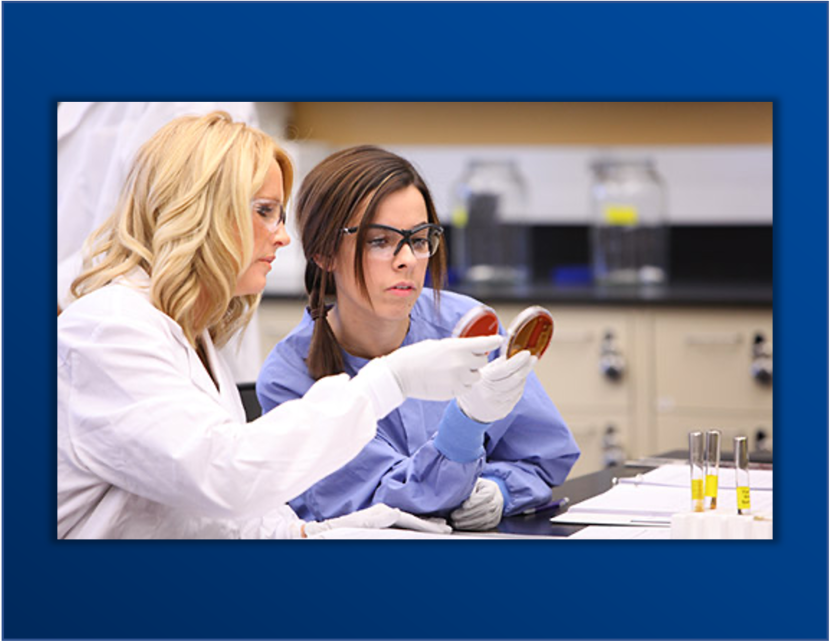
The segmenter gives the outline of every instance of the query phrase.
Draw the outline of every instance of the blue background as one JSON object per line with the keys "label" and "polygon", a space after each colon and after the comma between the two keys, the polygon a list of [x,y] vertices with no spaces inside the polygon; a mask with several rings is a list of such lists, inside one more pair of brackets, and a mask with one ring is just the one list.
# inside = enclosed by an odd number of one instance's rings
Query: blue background
{"label": "blue background", "polygon": [[[3,4],[3,637],[23,637],[222,637],[705,638],[827,638],[827,295],[828,7],[826,3],[578,3],[468,4],[60,3]],[[774,101],[774,244],[776,379],[774,411],[776,438],[776,525],[774,542],[329,542],[56,542],[55,537],[55,101],[76,100],[203,100]]]}

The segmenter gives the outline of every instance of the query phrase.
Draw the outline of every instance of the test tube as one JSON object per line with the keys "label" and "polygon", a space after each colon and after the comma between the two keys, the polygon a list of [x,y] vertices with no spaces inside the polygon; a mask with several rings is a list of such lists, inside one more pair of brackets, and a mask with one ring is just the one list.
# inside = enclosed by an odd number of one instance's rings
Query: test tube
{"label": "test tube", "polygon": [[709,430],[706,434],[705,487],[705,496],[706,508],[713,510],[717,508],[718,481],[719,473],[721,432],[717,430]]}
{"label": "test tube", "polygon": [[738,514],[748,514],[750,510],[750,491],[749,468],[748,443],[746,437],[741,436],[734,438],[734,454],[736,477],[737,505],[737,510]]}
{"label": "test tube", "polygon": [[689,433],[689,458],[691,478],[692,504],[692,510],[695,512],[704,512],[704,436],[702,432],[696,431]]}

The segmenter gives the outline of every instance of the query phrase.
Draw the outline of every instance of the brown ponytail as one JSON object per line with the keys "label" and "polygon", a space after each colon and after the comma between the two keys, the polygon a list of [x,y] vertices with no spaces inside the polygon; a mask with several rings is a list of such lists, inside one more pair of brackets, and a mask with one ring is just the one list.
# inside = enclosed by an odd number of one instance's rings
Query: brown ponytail
{"label": "brown ponytail", "polygon": [[307,362],[310,375],[316,380],[325,376],[344,372],[343,356],[341,348],[327,319],[327,315],[332,306],[326,304],[326,294],[332,296],[336,294],[335,284],[329,273],[321,269],[312,259],[307,262],[305,281],[307,291],[309,295],[309,310],[314,326]]}

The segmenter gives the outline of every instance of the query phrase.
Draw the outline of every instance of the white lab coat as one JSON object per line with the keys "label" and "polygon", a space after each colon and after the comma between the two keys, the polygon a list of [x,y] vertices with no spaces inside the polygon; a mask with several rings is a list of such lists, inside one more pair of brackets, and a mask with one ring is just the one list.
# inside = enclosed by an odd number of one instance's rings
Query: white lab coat
{"label": "white lab coat", "polygon": [[345,374],[321,379],[303,398],[282,405],[248,425],[234,381],[206,336],[208,356],[219,385],[218,390],[178,325],[149,302],[146,273],[138,271],[76,301],[58,319],[58,538],[244,538],[297,536],[300,521],[285,503],[350,461],[376,434],[376,421],[404,400],[388,368],[380,362],[371,374],[349,380]]}
{"label": "white lab coat", "polygon": [[[185,115],[200,115],[216,110],[225,110],[236,120],[258,127],[258,119],[254,104],[246,102],[66,102],[59,105],[57,117],[57,219],[58,303],[65,309],[71,302],[69,288],[82,269],[82,245],[87,237],[112,215],[138,149],[159,129],[173,119]],[[223,350],[237,383],[255,381],[262,363],[257,318],[255,317],[248,332],[233,339]]]}

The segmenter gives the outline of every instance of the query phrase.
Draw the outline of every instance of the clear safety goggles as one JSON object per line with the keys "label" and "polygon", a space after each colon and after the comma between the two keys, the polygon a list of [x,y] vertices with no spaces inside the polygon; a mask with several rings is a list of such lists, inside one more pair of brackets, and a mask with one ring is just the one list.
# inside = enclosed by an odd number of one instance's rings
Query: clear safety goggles
{"label": "clear safety goggles", "polygon": [[[380,259],[390,259],[397,255],[406,243],[415,257],[420,259],[432,257],[438,250],[443,232],[443,226],[429,223],[425,223],[408,230],[399,229],[389,226],[377,224],[371,224],[367,226],[366,242],[366,250],[369,257]],[[346,234],[356,234],[360,227],[351,227],[340,230]]]}
{"label": "clear safety goggles", "polygon": [[276,232],[280,225],[284,225],[286,221],[286,212],[282,203],[278,201],[270,199],[256,199],[251,202],[252,211],[257,214],[260,221],[272,232]]}

